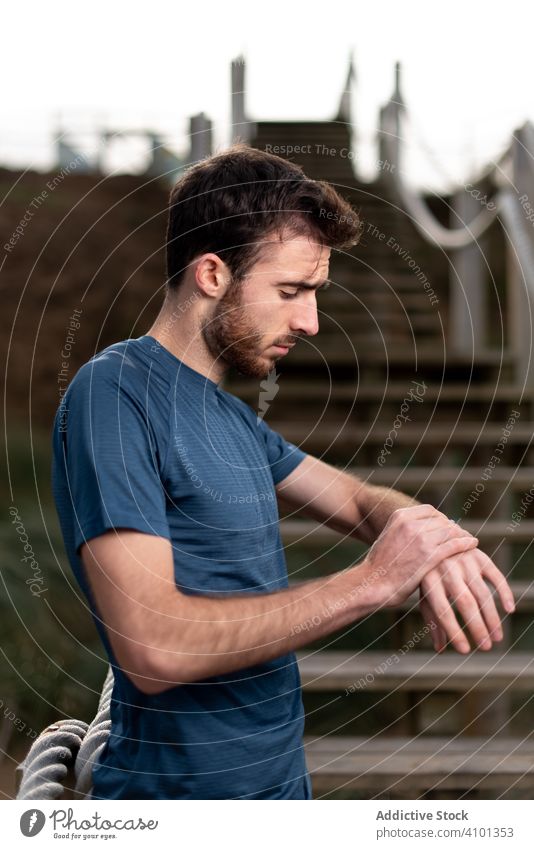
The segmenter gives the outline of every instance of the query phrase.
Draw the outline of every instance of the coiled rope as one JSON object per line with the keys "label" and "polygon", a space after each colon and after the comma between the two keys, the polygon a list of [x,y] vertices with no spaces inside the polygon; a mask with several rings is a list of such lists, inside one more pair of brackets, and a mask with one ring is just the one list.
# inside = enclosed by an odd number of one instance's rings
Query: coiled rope
{"label": "coiled rope", "polygon": [[83,721],[72,719],[61,720],[47,727],[34,741],[26,757],[18,766],[16,770],[20,780],[16,799],[37,800],[58,799],[62,798],[65,790],[64,784],[70,769],[74,769],[75,782],[74,793],[77,798],[89,798],[92,791],[92,770],[106,743],[111,728],[110,705],[114,681],[113,671],[110,666],[104,682],[96,715],[89,725]]}

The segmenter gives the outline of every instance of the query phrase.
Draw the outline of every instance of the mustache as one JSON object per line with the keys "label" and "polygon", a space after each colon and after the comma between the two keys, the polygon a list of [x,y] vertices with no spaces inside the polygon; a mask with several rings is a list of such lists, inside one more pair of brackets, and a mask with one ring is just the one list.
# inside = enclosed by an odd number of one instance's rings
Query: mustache
{"label": "mustache", "polygon": [[274,345],[284,347],[295,345],[302,336],[293,336],[287,339],[275,341]]}

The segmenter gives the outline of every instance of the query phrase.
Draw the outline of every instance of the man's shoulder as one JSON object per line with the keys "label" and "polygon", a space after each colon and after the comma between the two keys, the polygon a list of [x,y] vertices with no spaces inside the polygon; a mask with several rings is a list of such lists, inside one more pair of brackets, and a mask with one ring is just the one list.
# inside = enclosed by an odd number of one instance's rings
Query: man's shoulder
{"label": "man's shoulder", "polygon": [[98,391],[99,387],[120,387],[126,390],[135,390],[136,386],[146,385],[146,376],[149,366],[137,339],[127,339],[113,343],[100,351],[83,364],[74,377],[69,386],[69,392],[92,391]]}
{"label": "man's shoulder", "polygon": [[140,423],[152,433],[166,440],[170,426],[170,403],[168,385],[163,376],[152,370],[150,357],[135,338],[116,342],[102,349],[81,366],[74,376],[59,403],[54,422],[54,430],[58,424],[60,431],[67,426],[67,418],[71,424],[75,421],[82,429],[85,421],[90,420],[99,426],[113,428],[118,421],[123,429],[131,425],[135,427]]}

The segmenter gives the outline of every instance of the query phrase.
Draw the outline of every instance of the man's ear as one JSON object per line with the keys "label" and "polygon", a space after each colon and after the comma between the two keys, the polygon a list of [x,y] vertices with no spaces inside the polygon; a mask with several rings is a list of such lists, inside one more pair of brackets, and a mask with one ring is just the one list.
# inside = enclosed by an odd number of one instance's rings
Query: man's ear
{"label": "man's ear", "polygon": [[208,297],[219,298],[223,296],[226,292],[231,279],[231,275],[226,265],[217,254],[211,253],[206,253],[197,259],[195,265],[195,277],[198,288]]}

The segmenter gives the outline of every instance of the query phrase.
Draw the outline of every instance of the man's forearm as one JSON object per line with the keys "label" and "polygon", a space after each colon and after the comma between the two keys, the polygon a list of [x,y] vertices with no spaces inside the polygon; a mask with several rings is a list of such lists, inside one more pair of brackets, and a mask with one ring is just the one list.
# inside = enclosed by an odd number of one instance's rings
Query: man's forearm
{"label": "man's forearm", "polygon": [[363,518],[358,528],[358,537],[369,544],[373,544],[384,528],[391,514],[397,509],[414,506],[420,503],[415,499],[395,489],[379,486],[367,485],[358,493],[358,511]]}
{"label": "man's forearm", "polygon": [[[226,597],[185,594],[168,586],[172,567],[170,547],[165,539],[143,542],[148,535],[134,534],[141,563],[144,543],[150,552],[146,569],[141,571],[134,591],[135,601],[124,610],[118,593],[107,602],[108,571],[98,568],[98,544],[105,546],[106,534],[96,540],[96,551],[90,550],[94,568],[90,569],[101,601],[103,618],[115,640],[117,659],[134,684],[146,693],[158,693],[182,683],[190,683],[254,666],[284,655],[344,627],[378,609],[399,604],[415,590],[425,576],[444,560],[476,547],[477,541],[428,504],[397,510],[361,564],[332,575],[272,593],[242,594]],[[164,570],[153,562],[155,545],[169,561]],[[124,569],[109,567],[120,587],[124,581]],[[156,585],[153,579],[155,574],[160,577]]]}
{"label": "man's forearm", "polygon": [[[281,656],[344,627],[378,609],[382,602],[380,580],[384,572],[380,567],[371,569],[364,560],[361,565],[327,577],[305,582],[299,586],[273,593],[247,594],[223,598],[194,595],[170,594],[166,600],[166,606],[151,629],[154,636],[151,652],[154,659],[154,676],[168,684],[154,691],[234,671]],[[392,513],[399,508],[413,506],[417,501],[402,493],[386,487],[367,486],[365,499],[359,505],[366,517],[357,534],[371,544],[378,538]]]}
{"label": "man's forearm", "polygon": [[329,634],[367,615],[380,605],[380,569],[373,570],[365,562],[360,565],[327,577],[305,582],[295,587],[273,593],[240,595],[224,599],[171,593],[154,626],[153,636],[155,644],[152,648],[153,677],[167,684],[154,682],[154,693],[177,685],[231,672],[276,658]]}

